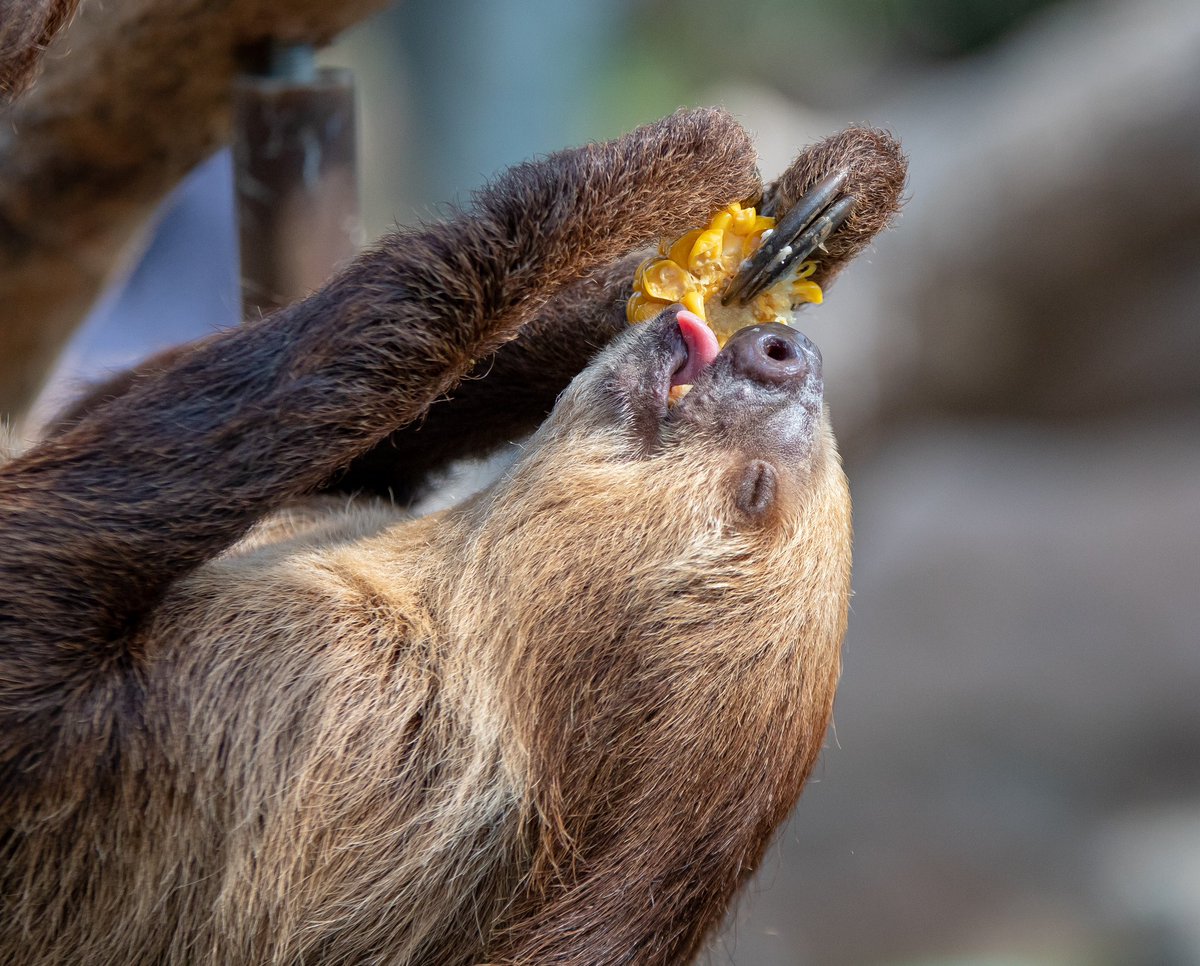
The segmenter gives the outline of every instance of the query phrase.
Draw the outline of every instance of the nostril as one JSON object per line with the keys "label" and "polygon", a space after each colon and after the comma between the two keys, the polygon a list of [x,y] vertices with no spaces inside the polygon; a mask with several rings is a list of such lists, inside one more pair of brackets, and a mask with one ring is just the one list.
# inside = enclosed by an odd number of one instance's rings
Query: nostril
{"label": "nostril", "polygon": [[808,348],[812,345],[803,334],[780,323],[768,323],[741,329],[727,343],[722,354],[728,358],[735,373],[759,382],[776,385],[797,384],[819,373],[820,358]]}
{"label": "nostril", "polygon": [[794,356],[790,346],[779,339],[768,339],[765,344],[764,351],[768,358],[777,361],[786,361]]}

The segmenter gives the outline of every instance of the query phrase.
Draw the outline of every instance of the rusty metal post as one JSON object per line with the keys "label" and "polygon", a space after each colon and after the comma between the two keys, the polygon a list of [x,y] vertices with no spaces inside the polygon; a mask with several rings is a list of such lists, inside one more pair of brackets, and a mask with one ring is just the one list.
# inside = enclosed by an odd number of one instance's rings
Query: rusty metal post
{"label": "rusty metal post", "polygon": [[258,73],[241,75],[234,84],[234,170],[242,281],[243,318],[256,317],[292,302],[319,287],[340,264],[357,252],[361,237],[357,179],[353,82],[349,70],[316,68],[311,46],[268,46],[262,54]]}

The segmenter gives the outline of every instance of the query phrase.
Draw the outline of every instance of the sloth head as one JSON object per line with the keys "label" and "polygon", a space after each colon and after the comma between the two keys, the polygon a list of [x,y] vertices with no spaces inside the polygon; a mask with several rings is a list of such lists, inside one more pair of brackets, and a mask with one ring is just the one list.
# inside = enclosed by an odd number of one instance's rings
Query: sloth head
{"label": "sloth head", "polygon": [[[501,686],[481,698],[501,715],[506,760],[514,776],[572,775],[570,784],[518,779],[537,818],[545,874],[607,861],[618,877],[653,854],[693,854],[697,847],[675,814],[690,814],[698,796],[715,826],[747,844],[730,868],[707,865],[713,857],[693,856],[718,904],[755,864],[766,840],[793,804],[819,752],[832,709],[849,600],[850,522],[848,490],[824,412],[820,352],[798,331],[779,324],[743,329],[718,352],[715,336],[694,315],[672,308],[649,322],[630,328],[573,380],[513,471],[463,511],[462,557],[455,561],[461,591],[450,594],[451,633],[469,635],[472,655],[497,670]],[[661,803],[662,825],[633,831],[611,825],[624,795],[647,795]],[[681,401],[669,405],[671,383],[693,386]]]}
{"label": "sloth head", "polygon": [[[471,569],[482,568],[522,634],[555,634],[555,628],[587,628],[669,646],[756,650],[773,642],[791,648],[807,641],[836,663],[849,592],[850,522],[848,491],[825,413],[820,351],[798,330],[779,324],[743,328],[719,351],[713,333],[693,314],[673,307],[652,321],[629,329],[571,383],[515,468],[478,503]],[[684,383],[693,387],[679,402],[670,404],[671,387]]]}

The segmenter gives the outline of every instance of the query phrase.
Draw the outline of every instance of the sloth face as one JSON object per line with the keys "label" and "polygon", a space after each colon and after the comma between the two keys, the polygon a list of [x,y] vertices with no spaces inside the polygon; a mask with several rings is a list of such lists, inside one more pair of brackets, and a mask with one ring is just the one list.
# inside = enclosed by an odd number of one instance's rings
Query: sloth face
{"label": "sloth face", "polygon": [[[513,469],[471,508],[473,527],[467,573],[472,585],[489,586],[497,609],[475,624],[518,640],[552,637],[557,648],[595,651],[595,637],[614,634],[639,653],[720,653],[735,660],[784,652],[821,669],[834,667],[848,607],[851,556],[849,493],[822,404],[821,355],[803,335],[781,324],[739,330],[719,352],[713,335],[694,315],[674,309],[625,332],[573,381]],[[672,383],[693,386],[679,402],[670,405]]]}
{"label": "sloth face", "polygon": [[612,465],[635,464],[642,475],[674,477],[674,482],[655,485],[692,491],[685,499],[736,528],[766,521],[796,506],[837,456],[823,408],[822,362],[820,352],[799,330],[776,323],[742,328],[720,350],[711,330],[691,312],[670,309],[651,322],[631,328],[594,361],[565,392],[543,432],[544,445],[571,449],[570,464],[586,466],[597,461]]}
{"label": "sloth face", "polygon": [[[823,407],[820,353],[801,333],[780,324],[743,328],[719,351],[711,331],[692,314],[672,308],[653,321],[629,328],[572,382],[515,467],[472,508],[479,527],[473,547],[502,582],[546,589],[546,573],[560,573],[564,606],[575,606],[581,594],[623,600],[650,613],[673,595],[695,593],[756,607],[768,591],[799,622],[817,595],[844,601],[849,579],[850,524],[848,491]],[[678,403],[670,404],[672,383],[693,387]]]}
{"label": "sloth face", "polygon": [[[694,315],[687,311],[667,312],[632,338],[623,340],[598,361],[599,372],[583,381],[597,399],[599,409],[627,422],[634,445],[645,455],[695,443],[736,448],[795,465],[813,456],[822,419],[823,386],[820,351],[798,330],[774,322],[740,329],[719,351],[713,333]],[[677,389],[689,390],[677,397]]]}

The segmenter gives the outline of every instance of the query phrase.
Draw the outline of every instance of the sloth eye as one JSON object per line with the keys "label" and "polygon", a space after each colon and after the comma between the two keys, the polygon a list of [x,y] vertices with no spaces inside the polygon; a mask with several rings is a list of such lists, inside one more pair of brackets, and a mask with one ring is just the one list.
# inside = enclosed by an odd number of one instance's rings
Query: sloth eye
{"label": "sloth eye", "polygon": [[751,516],[760,516],[770,509],[775,500],[777,487],[777,474],[773,465],[761,460],[752,460],[743,472],[737,491],[736,504],[739,510]]}

